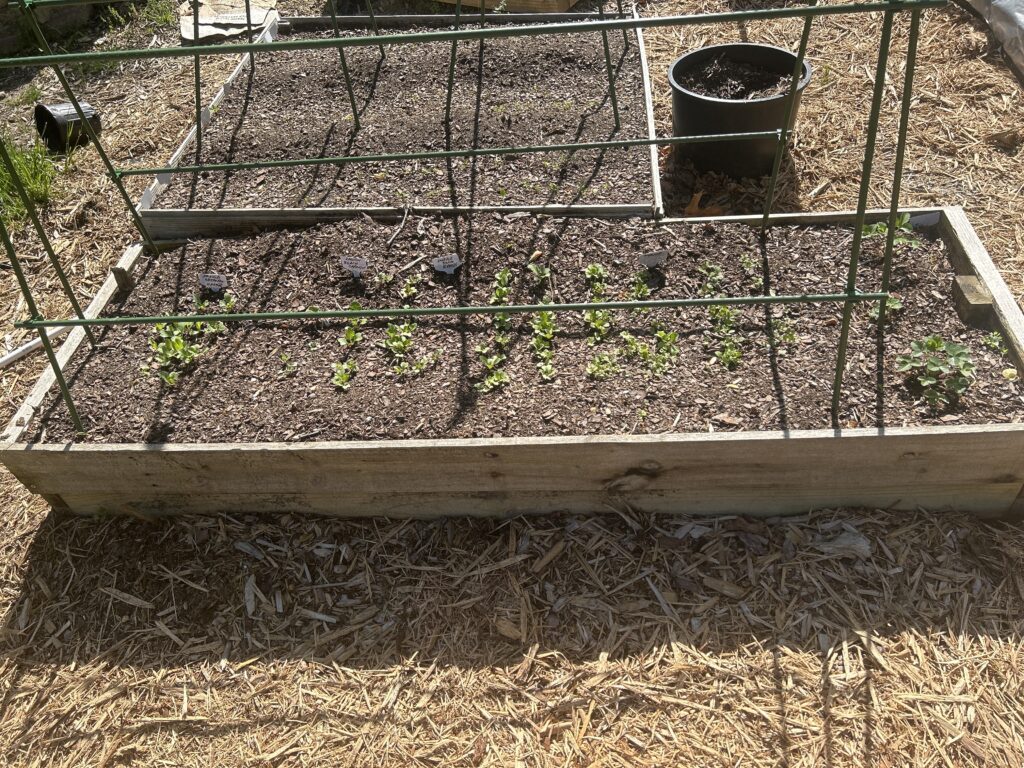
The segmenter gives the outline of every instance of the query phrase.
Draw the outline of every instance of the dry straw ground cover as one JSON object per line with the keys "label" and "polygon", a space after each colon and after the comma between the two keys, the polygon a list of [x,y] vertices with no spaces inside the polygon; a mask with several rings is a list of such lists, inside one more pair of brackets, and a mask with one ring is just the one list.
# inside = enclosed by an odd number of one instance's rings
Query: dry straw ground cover
{"label": "dry straw ground cover", "polygon": [[[1010,766],[1023,764],[1024,535],[1018,525],[984,523],[952,514],[827,511],[771,524],[736,518],[708,522],[668,516],[650,519],[623,507],[582,518],[417,522],[257,518],[52,521],[42,503],[4,476],[0,533],[0,751],[4,765],[474,765],[653,765]],[[963,203],[1017,295],[1023,290],[1020,137],[1024,122],[1021,93],[983,32],[960,10],[931,13],[925,26],[906,203]],[[806,100],[785,205],[822,209],[852,206],[863,125],[857,108],[867,96],[877,23],[824,21],[811,51],[819,79]],[[105,111],[112,155],[152,163],[165,159],[187,128],[191,102],[188,65],[171,61],[91,74],[81,92]],[[95,155],[85,150],[56,191],[46,217],[85,299],[130,237],[126,216],[98,177]],[[4,416],[11,413],[42,365],[36,357],[3,372]],[[738,211],[751,203],[754,190],[705,178],[693,184],[712,203]],[[664,33],[649,36],[656,75],[697,40]],[[19,236],[49,310],[63,309],[31,238]],[[3,120],[26,137],[25,111],[11,101],[26,89],[25,78],[4,81]],[[8,323],[24,313],[5,269],[3,299],[9,346],[21,339]],[[793,44],[794,27],[750,28],[747,35]],[[170,36],[134,25],[125,32],[165,45]],[[693,11],[697,5],[657,3],[646,12]],[[49,75],[33,79],[48,98],[58,94]],[[668,125],[666,93],[659,93],[659,120]],[[899,56],[889,73],[898,84]]]}

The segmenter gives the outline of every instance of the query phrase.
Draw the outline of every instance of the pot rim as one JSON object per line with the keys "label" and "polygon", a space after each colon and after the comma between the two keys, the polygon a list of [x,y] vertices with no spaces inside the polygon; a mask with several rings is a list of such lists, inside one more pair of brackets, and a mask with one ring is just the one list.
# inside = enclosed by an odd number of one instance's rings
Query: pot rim
{"label": "pot rim", "polygon": [[[727,99],[705,95],[688,89],[679,84],[674,77],[675,69],[680,62],[696,53],[716,49],[755,48],[768,49],[784,53],[795,61],[798,57],[793,52],[781,47],[762,43],[739,42],[735,43],[726,43],[704,46],[690,50],[677,58],[668,66],[668,77],[671,88],[697,98],[712,102],[726,104],[757,104],[786,98],[788,93],[752,99]],[[798,83],[796,91],[800,93],[810,81],[813,69],[806,56],[802,63],[804,72]]]}

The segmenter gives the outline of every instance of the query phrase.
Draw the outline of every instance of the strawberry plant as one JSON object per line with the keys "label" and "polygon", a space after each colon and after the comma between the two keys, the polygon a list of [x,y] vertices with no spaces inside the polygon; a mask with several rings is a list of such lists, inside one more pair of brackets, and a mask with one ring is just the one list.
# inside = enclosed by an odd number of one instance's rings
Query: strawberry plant
{"label": "strawberry plant", "polygon": [[944,341],[941,337],[932,335],[922,340],[912,342],[908,353],[898,356],[896,362],[898,372],[909,374],[908,379],[921,387],[922,399],[934,410],[942,409],[956,402],[968,389],[974,378],[975,366],[964,346],[951,342]]}
{"label": "strawberry plant", "polygon": [[[894,245],[907,245],[913,248],[919,248],[923,242],[916,236],[910,223],[910,215],[905,213],[898,215],[895,221],[896,229],[894,240]],[[888,233],[888,224],[884,221],[862,226],[862,237],[866,239],[876,237],[885,237]]]}

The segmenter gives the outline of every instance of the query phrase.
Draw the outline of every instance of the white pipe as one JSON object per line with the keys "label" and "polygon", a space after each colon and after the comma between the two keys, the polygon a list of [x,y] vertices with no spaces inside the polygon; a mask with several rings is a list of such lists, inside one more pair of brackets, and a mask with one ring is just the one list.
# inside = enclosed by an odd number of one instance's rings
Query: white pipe
{"label": "white pipe", "polygon": [[[42,348],[42,339],[38,337],[19,347],[0,358],[0,369],[6,368],[15,362],[35,351]],[[48,338],[53,339],[68,331],[69,327],[58,327],[47,330],[47,334]]]}

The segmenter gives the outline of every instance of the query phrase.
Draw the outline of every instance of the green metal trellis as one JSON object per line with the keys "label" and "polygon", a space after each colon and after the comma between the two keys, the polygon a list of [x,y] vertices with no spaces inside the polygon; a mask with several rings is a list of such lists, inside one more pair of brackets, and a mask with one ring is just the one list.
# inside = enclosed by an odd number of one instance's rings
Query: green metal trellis
{"label": "green metal trellis", "polygon": [[[732,305],[803,303],[842,303],[842,321],[832,394],[832,421],[837,427],[853,306],[863,302],[879,302],[878,334],[883,332],[909,116],[921,11],[945,5],[946,0],[891,0],[880,2],[801,6],[667,17],[625,18],[620,0],[618,18],[606,18],[602,8],[596,20],[516,26],[485,26],[486,12],[482,4],[479,28],[461,28],[462,1],[456,1],[454,30],[381,34],[370,0],[366,4],[372,35],[341,37],[334,0],[328,3],[333,32],[332,38],[253,42],[250,3],[246,0],[247,43],[199,46],[199,2],[193,0],[194,46],[53,54],[34,15],[34,8],[111,2],[116,0],[10,0],[9,6],[21,8],[42,55],[0,59],[0,67],[51,66],[151,252],[157,250],[123,184],[125,176],[372,162],[465,158],[493,155],[561,152],[774,137],[778,144],[765,199],[761,228],[762,236],[768,227],[798,85],[814,19],[825,16],[882,12],[883,19],[851,252],[844,293],[780,295],[586,303],[391,308],[308,312],[270,312],[85,318],[29,200],[32,221],[75,312],[75,318],[47,319],[40,315],[7,229],[0,220],[0,236],[31,316],[14,326],[38,331],[76,430],[83,427],[45,329],[80,326],[92,341],[92,327],[202,321],[273,321],[533,313],[541,310],[571,312],[603,309],[670,308]],[[661,137],[543,145],[461,149],[323,158],[301,158],[258,162],[202,163],[201,57],[210,55],[249,54],[252,67],[256,53],[337,48],[356,131],[360,128],[359,111],[344,49],[377,46],[385,57],[385,46],[451,42],[445,124],[449,137],[456,48],[459,41],[600,32],[615,130],[621,129],[615,82],[607,34],[620,29],[627,43],[629,30],[791,18],[805,20],[788,95],[787,118],[780,130],[681,137]],[[61,69],[62,65],[90,62],[169,58],[193,57],[195,87],[195,164],[152,168],[116,168],[107,155]],[[911,18],[880,292],[858,293],[856,279],[882,99],[896,13],[910,11]]]}

